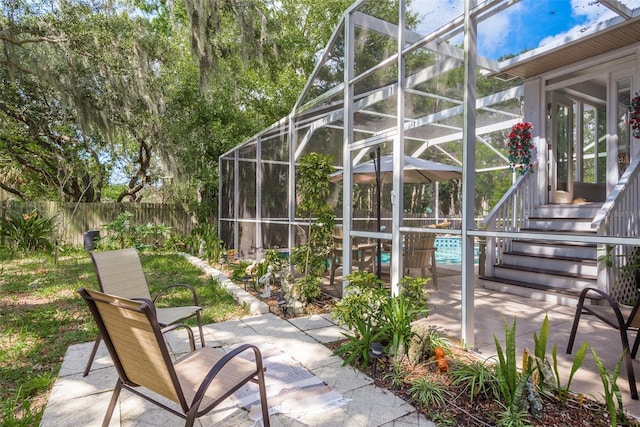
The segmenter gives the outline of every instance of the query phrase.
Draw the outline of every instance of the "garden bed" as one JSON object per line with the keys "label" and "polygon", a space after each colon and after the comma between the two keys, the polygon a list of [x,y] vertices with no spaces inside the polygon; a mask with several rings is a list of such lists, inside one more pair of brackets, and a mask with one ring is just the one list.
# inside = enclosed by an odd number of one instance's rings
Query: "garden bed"
{"label": "garden bed", "polygon": [[[505,410],[500,402],[493,397],[480,395],[472,401],[470,393],[459,387],[451,385],[450,373],[438,373],[435,359],[411,365],[405,359],[402,363],[402,382],[398,384],[398,377],[389,360],[384,359],[376,367],[375,385],[386,389],[413,405],[439,426],[456,426],[483,427],[499,425],[499,414]],[[606,408],[603,404],[587,397],[571,396],[566,402],[560,403],[554,396],[542,395],[543,407],[543,415],[541,419],[527,418],[528,425],[539,427],[574,427],[578,426],[601,427],[611,426]],[[424,377],[441,386],[447,396],[443,405],[422,405],[411,398],[410,387],[411,381]],[[472,354],[456,346],[450,346],[451,354],[446,357],[451,369],[455,369],[455,364],[467,363],[479,359]],[[347,341],[336,341],[325,345],[334,351]],[[372,377],[374,372],[372,363],[363,372]],[[636,420],[630,419],[625,424],[619,423],[617,425],[639,425]]]}

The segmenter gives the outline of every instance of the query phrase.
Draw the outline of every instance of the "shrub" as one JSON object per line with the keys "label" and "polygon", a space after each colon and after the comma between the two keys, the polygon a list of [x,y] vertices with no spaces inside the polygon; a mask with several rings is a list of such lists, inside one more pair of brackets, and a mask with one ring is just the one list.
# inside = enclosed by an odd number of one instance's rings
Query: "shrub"
{"label": "shrub", "polygon": [[403,295],[414,310],[420,315],[427,317],[428,313],[428,300],[429,294],[424,288],[428,281],[429,280],[421,276],[416,277],[404,276],[400,282],[401,288],[401,295]]}
{"label": "shrub", "polygon": [[353,273],[348,276],[349,284],[343,297],[336,305],[334,312],[334,317],[338,323],[347,327],[353,330],[361,319],[365,319],[374,326],[382,319],[381,308],[383,303],[389,298],[387,290],[378,286],[378,280],[374,274],[359,271]]}
{"label": "shrub", "polygon": [[369,353],[371,345],[375,342],[380,342],[386,331],[378,330],[372,326],[370,322],[364,319],[355,318],[354,321],[353,334],[342,333],[347,338],[348,342],[335,350],[335,353],[345,358],[343,366],[350,364],[356,365],[361,365],[362,369],[366,368],[370,361],[370,355]]}
{"label": "shrub", "polygon": [[383,318],[382,323],[388,335],[389,345],[388,352],[397,360],[402,357],[405,353],[413,334],[411,324],[417,318],[417,311],[413,308],[408,299],[404,295],[385,299],[382,305],[382,310]]}
{"label": "shrub", "polygon": [[317,300],[320,296],[322,292],[320,285],[320,278],[315,276],[308,276],[300,279],[295,283],[301,287],[302,300],[305,302],[311,302]]}
{"label": "shrub", "polygon": [[55,223],[55,217],[50,218],[46,218],[41,215],[35,210],[28,213],[8,215],[7,218],[0,219],[0,232],[7,240],[8,245],[20,250],[29,251],[33,251],[41,249],[50,250],[53,246],[51,240],[54,231]]}

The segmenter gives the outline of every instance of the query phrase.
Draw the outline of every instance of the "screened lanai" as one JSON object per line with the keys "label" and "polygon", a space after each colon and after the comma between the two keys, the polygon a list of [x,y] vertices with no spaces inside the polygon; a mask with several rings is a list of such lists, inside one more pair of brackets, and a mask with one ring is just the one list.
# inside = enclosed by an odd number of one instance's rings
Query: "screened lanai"
{"label": "screened lanai", "polygon": [[[629,1],[602,0],[596,3],[584,1],[548,2],[536,0],[449,1],[445,0],[356,1],[345,13],[323,52],[318,53],[318,63],[290,115],[220,157],[220,191],[219,234],[227,246],[246,258],[261,259],[267,249],[287,250],[303,242],[297,228],[307,222],[296,215],[296,164],[305,155],[314,152],[333,156],[335,169],[344,171],[344,179],[335,185],[330,201],[343,228],[345,247],[350,247],[349,240],[355,237],[386,241],[391,248],[390,284],[396,292],[402,273],[402,232],[432,233],[438,231],[424,226],[446,218],[454,225],[446,232],[462,237],[463,312],[463,339],[472,344],[473,318],[473,245],[492,200],[487,188],[507,188],[517,177],[510,171],[507,144],[509,131],[513,125],[538,116],[540,94],[530,90],[531,102],[525,102],[526,82],[519,67],[528,67],[536,59],[572,41],[589,38],[607,29],[610,21],[633,14]],[[377,229],[374,187],[354,183],[351,168],[376,156],[393,155],[393,182],[380,186],[384,229]],[[404,155],[462,167],[462,179],[454,183],[404,184],[403,179]],[[594,3],[588,12],[589,25],[575,25],[575,16]],[[581,59],[564,55],[551,58],[557,66]],[[353,264],[346,250],[343,268],[348,272]],[[534,145],[540,140],[534,130]]]}

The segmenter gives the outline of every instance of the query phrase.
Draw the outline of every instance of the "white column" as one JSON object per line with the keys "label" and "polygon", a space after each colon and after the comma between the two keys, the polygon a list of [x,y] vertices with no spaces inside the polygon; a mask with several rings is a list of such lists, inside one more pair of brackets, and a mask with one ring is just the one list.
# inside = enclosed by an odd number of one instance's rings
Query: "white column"
{"label": "white column", "polygon": [[531,160],[537,162],[533,169],[536,176],[537,198],[533,203],[537,206],[547,203],[548,193],[547,188],[548,184],[547,159],[547,153],[548,153],[546,136],[546,104],[542,79],[533,79],[524,83],[524,97],[526,101],[523,112],[524,120],[533,124],[532,140],[535,150],[535,158]]}
{"label": "white column", "polygon": [[260,260],[264,259],[265,249],[263,245],[262,226],[261,198],[262,194],[262,168],[261,147],[262,137],[258,137],[256,144],[256,177],[255,175],[256,183],[256,213],[255,217],[256,221],[255,224],[256,228],[255,233],[256,243],[256,260]]}
{"label": "white column", "polygon": [[475,17],[471,15],[470,11],[476,4],[476,0],[465,0],[464,73],[464,81],[463,146],[463,186],[462,209],[462,276],[461,303],[462,307],[461,320],[461,340],[465,346],[474,346],[474,326],[475,322],[474,301],[475,274],[474,269],[474,237],[468,235],[468,231],[475,228],[474,220],[475,206],[475,149],[476,115],[476,68],[477,22]]}
{"label": "white column", "polygon": [[392,211],[392,242],[391,265],[390,275],[392,296],[399,296],[399,284],[402,278],[403,267],[402,264],[402,237],[400,231],[403,212],[403,188],[404,148],[405,88],[406,84],[405,77],[405,61],[402,51],[404,47],[405,9],[405,1],[401,0],[399,6],[398,29],[397,43],[398,57],[398,72],[397,77],[398,81],[397,102],[397,135],[394,140],[393,155],[393,172]]}
{"label": "white column", "polygon": [[350,13],[345,16],[344,28],[345,26],[344,61],[344,122],[343,145],[343,259],[342,268],[343,274],[342,289],[343,295],[345,294],[347,282],[345,278],[352,267],[351,237],[350,238],[353,205],[352,196],[353,189],[352,176],[352,156],[350,147],[353,140],[353,84],[349,82],[353,79],[354,69],[354,53],[353,49],[354,37],[354,25]]}

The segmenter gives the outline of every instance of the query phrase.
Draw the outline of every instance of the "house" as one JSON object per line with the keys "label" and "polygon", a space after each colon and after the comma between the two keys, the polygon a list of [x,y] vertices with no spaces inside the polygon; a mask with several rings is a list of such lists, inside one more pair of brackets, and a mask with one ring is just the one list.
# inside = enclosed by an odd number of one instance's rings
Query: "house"
{"label": "house", "polygon": [[[568,2],[490,0],[483,2],[465,1],[463,9],[450,10],[461,2],[357,0],[345,13],[291,114],[220,158],[221,193],[219,230],[222,239],[241,254],[259,257],[266,248],[289,248],[301,243],[297,228],[304,220],[296,216],[295,167],[298,158],[313,151],[334,156],[336,167],[343,170],[344,180],[334,199],[338,216],[342,218],[345,239],[360,237],[387,240],[392,248],[390,279],[395,293],[401,277],[402,232],[442,232],[422,227],[404,217],[403,154],[463,166],[460,223],[447,233],[460,236],[463,243],[463,340],[473,343],[473,243],[478,239],[487,239],[486,277],[494,280],[493,288],[569,304],[581,288],[592,285],[627,299],[635,294],[633,277],[622,274],[634,247],[639,246],[640,186],[638,181],[640,144],[629,125],[629,107],[640,88],[640,1],[601,0],[578,6]],[[385,231],[369,228],[372,217],[357,217],[352,209],[359,192],[342,190],[353,188],[352,169],[376,151],[394,156],[393,181],[382,189],[383,202],[393,210]],[[486,217],[478,221],[476,196],[486,190],[476,185],[482,175],[511,168],[505,142],[513,125],[531,122],[533,172],[520,176]],[[570,16],[584,18],[575,32],[565,28],[562,33],[541,40],[542,28],[572,22]],[[352,266],[351,253],[345,253],[343,266],[348,272]]]}

